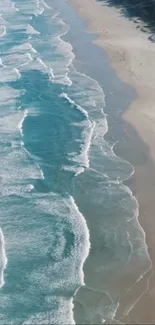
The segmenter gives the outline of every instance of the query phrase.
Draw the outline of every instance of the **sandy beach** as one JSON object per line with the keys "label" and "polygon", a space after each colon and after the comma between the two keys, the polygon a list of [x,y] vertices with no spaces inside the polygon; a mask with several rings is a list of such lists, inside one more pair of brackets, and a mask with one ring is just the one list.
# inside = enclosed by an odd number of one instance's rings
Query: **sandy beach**
{"label": "sandy beach", "polygon": [[[148,150],[144,154],[147,159],[142,160],[140,164],[135,164],[135,173],[130,181],[130,185],[139,203],[139,220],[146,234],[146,241],[152,262],[152,268],[148,274],[139,282],[137,288],[134,288],[133,293],[128,293],[123,297],[117,312],[116,319],[124,323],[132,324],[136,323],[148,324],[155,324],[155,311],[154,307],[155,299],[155,277],[153,271],[155,268],[155,256],[154,252],[155,242],[155,222],[154,218],[155,210],[155,144],[154,140],[155,134],[155,74],[153,73],[155,70],[155,44],[148,40],[149,33],[144,33],[137,28],[135,23],[122,15],[118,9],[106,6],[103,2],[97,2],[94,0],[70,0],[70,3],[76,8],[82,17],[86,19],[90,31],[98,35],[98,38],[95,43],[106,50],[111,59],[111,65],[116,71],[118,75],[123,81],[136,89],[137,97],[124,114],[123,119],[132,125],[145,144]],[[137,296],[137,301],[127,316],[125,310],[132,295]],[[131,131],[129,135],[134,143],[134,136]],[[143,148],[137,146],[137,151],[144,150]],[[142,292],[144,294],[138,296],[138,292]]]}

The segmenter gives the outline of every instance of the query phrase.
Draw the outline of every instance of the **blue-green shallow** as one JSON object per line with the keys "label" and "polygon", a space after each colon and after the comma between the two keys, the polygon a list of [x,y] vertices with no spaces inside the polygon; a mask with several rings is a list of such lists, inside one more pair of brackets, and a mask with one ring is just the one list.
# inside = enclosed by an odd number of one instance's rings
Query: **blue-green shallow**
{"label": "blue-green shallow", "polygon": [[[130,190],[122,184],[134,171],[132,165],[115,155],[113,151],[114,144],[118,139],[112,137],[109,142],[105,141],[104,136],[108,130],[107,117],[104,113],[106,102],[106,93],[93,77],[93,70],[90,68],[90,77],[77,71],[74,66],[74,55],[71,45],[62,39],[69,29],[71,34],[75,13],[65,1],[46,2],[41,1],[15,1],[14,3],[6,1],[1,12],[6,32],[0,37],[1,49],[0,91],[1,119],[1,223],[3,233],[1,233],[1,267],[0,320],[1,324],[71,324],[75,323],[73,309],[73,297],[79,286],[86,285],[76,296],[83,305],[84,311],[80,312],[80,321],[89,323],[114,318],[120,297],[132,284],[130,276],[122,287],[118,285],[122,275],[131,272],[135,280],[147,271],[150,265],[144,234],[137,221],[138,205]],[[92,292],[99,292],[102,296],[101,303],[96,304],[95,296]],[[113,75],[105,58],[106,69],[111,79]],[[91,297],[94,304],[90,306],[87,290],[91,290]],[[83,272],[83,264],[89,253],[85,266],[85,280]],[[77,16],[76,24],[84,27]],[[65,23],[67,15],[71,21]],[[6,266],[6,256],[9,262]]]}

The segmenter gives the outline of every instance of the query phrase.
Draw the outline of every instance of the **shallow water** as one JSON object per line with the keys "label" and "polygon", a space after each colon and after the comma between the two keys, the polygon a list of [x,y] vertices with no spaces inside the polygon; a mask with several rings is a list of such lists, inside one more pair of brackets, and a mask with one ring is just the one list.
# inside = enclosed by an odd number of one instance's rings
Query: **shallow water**
{"label": "shallow water", "polygon": [[[133,166],[114,154],[113,147],[118,138],[109,142],[103,138],[108,130],[107,116],[104,112],[106,104],[106,94],[97,81],[75,69],[72,45],[62,38],[73,27],[63,21],[63,14],[67,5],[64,0],[61,6],[62,10],[59,14],[60,6],[56,1],[51,2],[37,1],[8,1],[0,1],[0,40],[1,50],[0,73],[0,99],[1,165],[0,171],[1,189],[1,239],[0,243],[1,263],[0,319],[2,324],[50,324],[74,324],[73,303],[73,296],[81,286],[101,291],[105,297],[104,302],[85,312],[83,319],[90,323],[100,315],[101,319],[113,319],[121,296],[132,284],[130,277],[122,287],[118,285],[122,275],[132,272],[135,281],[148,270],[151,264],[147,251],[144,234],[137,221],[138,211],[138,204],[128,187],[123,185],[123,181],[129,178],[134,171]],[[83,265],[89,254],[86,264],[84,277]]]}

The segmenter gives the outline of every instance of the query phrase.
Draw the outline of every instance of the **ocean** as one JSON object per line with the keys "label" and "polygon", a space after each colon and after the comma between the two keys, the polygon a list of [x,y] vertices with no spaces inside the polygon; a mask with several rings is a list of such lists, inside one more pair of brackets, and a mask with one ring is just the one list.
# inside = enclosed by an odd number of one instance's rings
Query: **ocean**
{"label": "ocean", "polygon": [[[78,49],[69,42],[69,38],[77,40],[78,34],[75,23],[84,34],[84,24],[66,1],[18,0],[13,2],[9,0],[0,0],[0,143],[1,147],[0,190],[0,227],[0,324],[74,324],[79,318],[81,323],[103,322],[114,319],[119,303],[120,297],[144,276],[152,266],[145,241],[145,234],[138,221],[138,203],[131,191],[124,183],[134,172],[134,167],[127,161],[115,155],[114,146],[119,140],[111,126],[114,114],[106,102],[109,95],[113,96],[107,74],[115,80],[106,59],[104,63],[108,73],[104,75],[104,83],[108,84],[109,94],[101,83],[102,76],[97,72],[99,79],[95,74],[92,64],[88,64],[89,60],[95,60],[94,56],[87,56],[87,72],[83,67],[84,59],[80,57],[79,46],[81,41],[81,53],[86,54],[84,46],[95,48],[95,45],[83,44],[84,37],[78,40]],[[99,292],[100,300],[94,298]],[[93,303],[88,303],[91,296]],[[115,104],[115,97],[111,101]]]}

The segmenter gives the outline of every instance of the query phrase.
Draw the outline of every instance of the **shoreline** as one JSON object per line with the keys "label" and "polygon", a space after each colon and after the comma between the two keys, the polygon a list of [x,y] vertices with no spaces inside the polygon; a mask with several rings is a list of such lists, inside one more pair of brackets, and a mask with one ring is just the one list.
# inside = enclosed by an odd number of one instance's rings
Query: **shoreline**
{"label": "shoreline", "polygon": [[[155,77],[151,75],[154,66],[153,57],[155,53],[155,45],[148,40],[148,34],[138,30],[135,24],[120,14],[119,10],[107,6],[93,0],[70,0],[70,3],[77,9],[80,14],[87,22],[90,33],[94,33],[100,37],[93,42],[103,48],[107,53],[111,59],[111,65],[114,69],[122,81],[130,85],[136,90],[137,98],[132,102],[127,111],[122,114],[122,118],[134,128],[148,148],[148,152],[145,156],[144,162],[136,165],[132,162],[135,168],[135,174],[127,183],[138,200],[139,204],[139,221],[145,232],[148,249],[154,269],[155,267],[155,259],[153,255],[153,249],[155,245],[154,232],[154,223],[153,214],[155,210],[154,193],[155,176],[154,175],[155,167],[154,130],[154,124],[155,116],[153,112],[153,107],[155,100],[155,93],[154,89],[155,81]],[[154,304],[155,294],[155,277],[150,270],[146,276],[140,282],[141,288],[145,284],[149,285],[149,290],[146,291],[141,298],[132,309],[128,317],[123,317],[123,304],[129,296],[123,297],[124,302],[121,302],[116,314],[116,318],[126,323],[136,322],[153,324],[155,320]],[[131,132],[128,136],[132,138],[134,143],[134,137]],[[152,64],[147,65],[148,61]]]}

